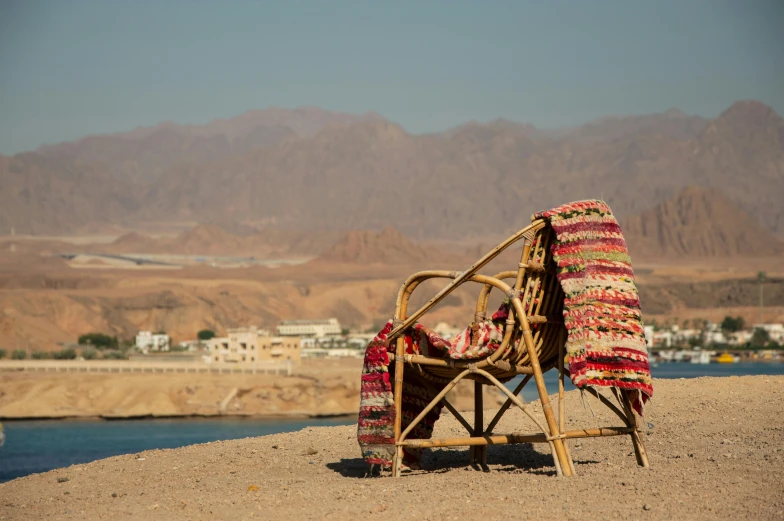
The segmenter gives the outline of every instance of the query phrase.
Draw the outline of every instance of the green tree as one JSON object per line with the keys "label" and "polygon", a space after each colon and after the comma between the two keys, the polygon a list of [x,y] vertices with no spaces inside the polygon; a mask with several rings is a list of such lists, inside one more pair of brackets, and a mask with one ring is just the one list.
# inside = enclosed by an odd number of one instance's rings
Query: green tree
{"label": "green tree", "polygon": [[35,360],[43,360],[48,359],[50,358],[50,354],[46,352],[40,351],[35,351],[31,354],[31,358]]}
{"label": "green tree", "polygon": [[197,334],[197,336],[198,340],[203,341],[207,341],[215,337],[216,333],[212,330],[208,329],[203,329],[205,330],[200,330]]}
{"label": "green tree", "polygon": [[770,340],[769,332],[762,328],[755,328],[754,332],[751,339],[750,343],[752,347],[763,347],[767,345]]}
{"label": "green tree", "polygon": [[7,355],[7,351],[4,349],[0,349],[0,359],[4,359]]}
{"label": "green tree", "polygon": [[86,360],[93,360],[97,358],[97,352],[95,349],[89,348],[82,351],[82,357]]}
{"label": "green tree", "polygon": [[118,347],[118,340],[116,336],[111,336],[101,333],[89,333],[81,336],[78,339],[78,343],[82,345],[93,345],[96,349],[101,350],[108,348],[112,349]]}
{"label": "green tree", "polygon": [[720,327],[723,331],[730,332],[736,332],[745,329],[745,320],[740,316],[736,317],[726,316],[722,322]]}
{"label": "green tree", "polygon": [[106,351],[103,356],[104,359],[115,360],[123,360],[127,359],[127,355],[124,353],[120,351],[114,350],[110,351]]}
{"label": "green tree", "polygon": [[12,352],[12,354],[11,358],[14,360],[23,360],[25,359],[27,355],[26,351],[17,349]]}

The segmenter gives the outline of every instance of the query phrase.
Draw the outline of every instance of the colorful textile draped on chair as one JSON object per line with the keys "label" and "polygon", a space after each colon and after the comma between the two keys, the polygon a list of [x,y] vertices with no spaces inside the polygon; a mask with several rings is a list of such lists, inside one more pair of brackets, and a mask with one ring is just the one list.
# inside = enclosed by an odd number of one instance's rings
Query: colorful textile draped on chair
{"label": "colorful textile draped on chair", "polygon": [[557,264],[557,276],[565,294],[564,309],[564,322],[568,333],[566,349],[571,379],[576,387],[595,386],[609,386],[639,391],[632,405],[640,415],[645,402],[653,395],[652,383],[638,295],[630,259],[621,229],[607,204],[597,199],[570,203],[547,211],[536,213],[531,219],[545,218],[555,231],[557,240],[552,247],[553,258]]}

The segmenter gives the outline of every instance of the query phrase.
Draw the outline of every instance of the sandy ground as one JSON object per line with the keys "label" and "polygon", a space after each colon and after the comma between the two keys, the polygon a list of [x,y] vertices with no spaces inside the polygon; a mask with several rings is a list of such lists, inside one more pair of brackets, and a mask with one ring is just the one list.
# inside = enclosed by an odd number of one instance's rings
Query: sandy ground
{"label": "sandy ground", "polygon": [[[425,471],[408,472],[398,479],[387,477],[369,478],[355,439],[355,427],[308,428],[299,432],[126,455],[31,476],[0,484],[0,519],[373,519],[521,519],[720,519],[747,520],[784,519],[784,420],[782,413],[784,378],[760,376],[657,381],[655,401],[646,411],[646,441],[652,468],[637,468],[628,437],[583,440],[570,442],[578,475],[572,478],[555,478],[551,456],[542,445],[490,447],[488,474],[469,469],[465,449],[431,451],[424,459]],[[570,427],[616,424],[594,401],[583,404],[574,391],[566,398]],[[519,412],[502,421],[496,431],[531,430]],[[437,423],[437,435],[459,434],[461,427],[447,414]]]}

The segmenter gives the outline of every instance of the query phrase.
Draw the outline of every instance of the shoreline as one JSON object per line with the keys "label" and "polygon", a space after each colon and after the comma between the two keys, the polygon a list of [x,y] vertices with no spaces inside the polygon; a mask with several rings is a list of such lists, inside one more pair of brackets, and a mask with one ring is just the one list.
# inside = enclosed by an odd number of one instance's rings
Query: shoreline
{"label": "shoreline", "polygon": [[124,417],[120,416],[104,416],[100,415],[78,416],[34,417],[0,417],[0,422],[8,424],[19,422],[29,422],[33,421],[52,422],[104,421],[109,422],[119,421],[160,420],[201,420],[205,419],[214,420],[226,419],[259,420],[285,420],[308,419],[344,419],[357,418],[357,412],[351,413],[317,414],[298,413],[265,415],[255,414],[202,414],[166,415],[162,416],[149,414],[145,415],[137,415]]}
{"label": "shoreline", "polygon": [[[0,421],[59,421],[71,419],[89,419],[107,421],[123,420],[209,418],[313,419],[356,416],[359,411],[361,360],[306,362],[293,375],[254,374],[136,373],[110,373],[24,372],[4,373],[0,379]],[[468,383],[453,390],[450,399],[461,411],[473,408],[472,387]]]}

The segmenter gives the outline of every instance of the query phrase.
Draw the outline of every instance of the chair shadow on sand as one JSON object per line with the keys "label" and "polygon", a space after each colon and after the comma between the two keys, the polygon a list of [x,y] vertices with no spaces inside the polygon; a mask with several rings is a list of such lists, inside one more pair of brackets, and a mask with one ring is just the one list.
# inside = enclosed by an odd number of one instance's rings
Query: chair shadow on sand
{"label": "chair shadow on sand", "polygon": [[[489,446],[487,456],[488,472],[497,472],[518,473],[522,471],[538,475],[555,476],[556,472],[553,463],[553,458],[551,454],[538,452],[531,444],[525,444]],[[468,451],[464,449],[431,449],[424,452],[422,458],[422,470],[415,470],[410,474],[427,473],[444,473],[455,469],[468,467]],[[372,475],[370,466],[361,458],[351,458],[325,464],[328,468],[345,477],[354,478],[363,478],[379,475],[379,469],[374,467]],[[576,460],[576,464],[596,464],[600,462],[592,460]]]}

